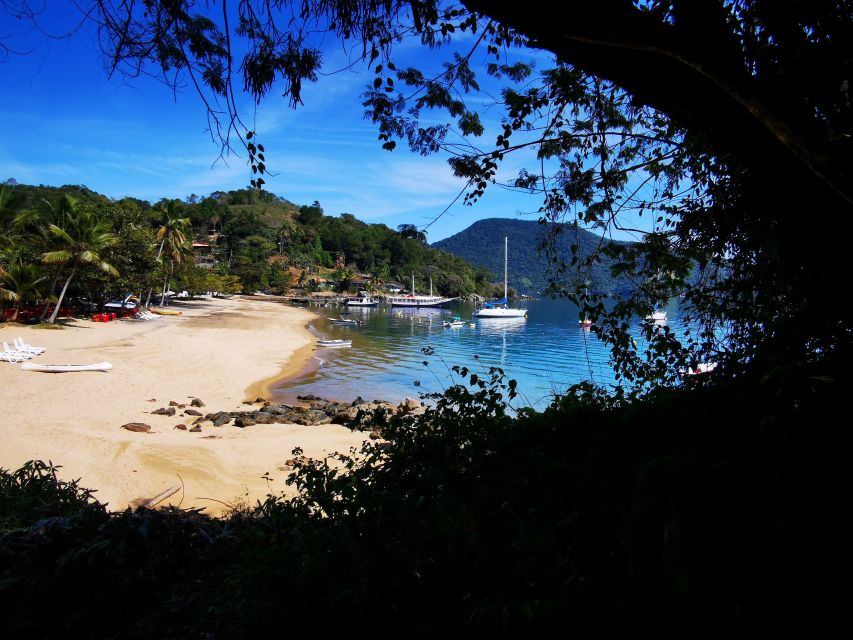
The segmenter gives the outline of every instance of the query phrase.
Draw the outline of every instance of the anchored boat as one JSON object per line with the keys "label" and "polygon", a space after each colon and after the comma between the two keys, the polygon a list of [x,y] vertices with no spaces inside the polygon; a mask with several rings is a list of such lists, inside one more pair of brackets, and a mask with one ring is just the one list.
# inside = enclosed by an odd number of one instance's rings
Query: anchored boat
{"label": "anchored boat", "polygon": [[472,315],[477,318],[519,318],[527,316],[527,309],[513,308],[509,307],[507,298],[508,288],[508,238],[505,237],[505,260],[504,283],[504,295],[503,299],[484,303],[483,307],[474,312]]}
{"label": "anchored boat", "polygon": [[412,307],[419,308],[440,307],[456,299],[432,295],[432,280],[430,277],[430,295],[416,295],[415,288],[414,274],[412,274],[412,295],[402,296],[389,296],[385,299],[393,307]]}
{"label": "anchored boat", "polygon": [[334,339],[336,340],[322,339],[318,339],[316,344],[320,347],[328,348],[339,347],[350,347],[352,343],[352,340]]}

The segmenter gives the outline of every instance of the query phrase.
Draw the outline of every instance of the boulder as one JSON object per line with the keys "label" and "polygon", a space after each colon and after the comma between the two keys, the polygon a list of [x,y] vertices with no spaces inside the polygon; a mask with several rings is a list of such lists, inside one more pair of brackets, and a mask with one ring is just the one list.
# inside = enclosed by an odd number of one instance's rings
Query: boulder
{"label": "boulder", "polygon": [[166,408],[160,408],[151,412],[153,414],[160,415],[173,416],[177,413],[175,407],[170,407]]}
{"label": "boulder", "polygon": [[332,418],[322,411],[316,410],[310,410],[302,414],[295,416],[294,423],[308,426],[312,426],[331,423]]}
{"label": "boulder", "polygon": [[186,431],[187,429],[187,425],[182,423],[178,424],[173,428],[180,430]]}
{"label": "boulder", "polygon": [[198,398],[193,398],[191,402],[191,406],[196,407],[204,407],[206,403],[202,403],[204,402]]}
{"label": "boulder", "polygon": [[234,426],[242,428],[256,424],[256,421],[251,416],[246,415],[235,418]]}
{"label": "boulder", "polygon": [[421,403],[417,400],[408,397],[398,406],[398,413],[403,414],[407,414],[418,409],[422,407]]}
{"label": "boulder", "polygon": [[369,434],[369,438],[375,440],[380,439],[381,437],[380,433],[378,431],[374,430]]}
{"label": "boulder", "polygon": [[306,394],[308,395],[301,396],[297,396],[297,400],[306,401],[310,402],[313,401],[318,401],[323,399],[321,397],[311,394]]}
{"label": "boulder", "polygon": [[187,415],[194,416],[202,416],[202,413],[194,409],[187,409],[183,412]]}
{"label": "boulder", "polygon": [[121,426],[121,428],[131,431],[136,432],[150,432],[151,426],[145,423],[131,422],[132,423],[127,423]]}
{"label": "boulder", "polygon": [[356,406],[360,405],[365,404],[366,401],[360,396],[359,396],[354,400],[352,401],[351,406],[355,407]]}
{"label": "boulder", "polygon": [[293,411],[286,412],[280,413],[274,416],[274,422],[281,424],[297,424],[296,420],[304,414]]}
{"label": "boulder", "polygon": [[211,415],[210,418],[213,423],[213,426],[218,427],[226,425],[231,422],[232,416],[227,412],[222,411]]}
{"label": "boulder", "polygon": [[182,403],[179,403],[175,401],[169,401],[169,406],[175,407],[179,409],[183,409],[186,405]]}
{"label": "boulder", "polygon": [[276,421],[274,416],[268,413],[264,412],[258,412],[254,418],[256,424],[272,424]]}
{"label": "boulder", "polygon": [[202,429],[201,425],[196,425],[189,429],[190,432],[200,432],[203,430]]}

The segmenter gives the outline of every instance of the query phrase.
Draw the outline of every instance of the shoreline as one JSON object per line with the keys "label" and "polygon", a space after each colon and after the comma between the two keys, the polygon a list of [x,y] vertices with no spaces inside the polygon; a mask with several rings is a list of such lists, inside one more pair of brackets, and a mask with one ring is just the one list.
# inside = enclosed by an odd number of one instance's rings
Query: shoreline
{"label": "shoreline", "polygon": [[[292,449],[298,446],[311,458],[361,445],[366,435],[338,425],[299,426],[285,424],[211,427],[203,424],[199,433],[188,432],[196,418],[185,412],[194,397],[206,403],[199,413],[247,410],[244,402],[271,396],[271,387],[300,375],[310,363],[315,346],[308,325],[317,315],[273,300],[247,298],[200,300],[171,306],[184,312],[182,316],[167,316],[151,321],[124,320],[104,324],[72,319],[59,331],[24,325],[0,325],[1,339],[10,342],[20,336],[30,344],[47,347],[47,353],[32,360],[41,363],[111,361],[115,367],[108,373],[89,372],[52,374],[22,371],[19,364],[0,363],[0,401],[6,410],[0,425],[4,445],[0,451],[0,466],[13,471],[32,458],[62,464],[61,479],[80,479],[81,486],[97,490],[96,498],[113,510],[121,509],[141,498],[151,498],[181,481],[184,489],[161,504],[201,507],[214,516],[228,509],[221,503],[252,504],[268,495],[290,491],[283,483]],[[150,433],[136,433],[120,428],[128,422],[142,422],[151,426]],[[150,413],[173,402],[174,417]],[[276,479],[269,486],[264,474]],[[186,424],[187,431],[177,429],[176,424]]]}

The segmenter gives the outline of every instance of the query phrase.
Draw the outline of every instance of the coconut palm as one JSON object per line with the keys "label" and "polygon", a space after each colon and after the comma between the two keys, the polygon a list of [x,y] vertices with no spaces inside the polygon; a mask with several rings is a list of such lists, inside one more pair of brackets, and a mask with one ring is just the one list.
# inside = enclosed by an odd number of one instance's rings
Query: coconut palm
{"label": "coconut palm", "polygon": [[54,251],[45,252],[41,259],[47,264],[61,264],[71,268],[58,299],[53,313],[47,322],[55,323],[62,301],[73,278],[84,265],[91,264],[112,275],[118,275],[118,271],[110,264],[101,258],[100,253],[118,242],[118,238],[112,233],[108,224],[100,220],[91,212],[76,208],[65,216],[66,227],[63,229],[53,223],[47,228],[60,248]]}
{"label": "coconut palm", "polygon": [[[165,301],[165,297],[172,271],[175,262],[181,262],[182,258],[191,253],[191,234],[192,226],[189,218],[179,218],[182,206],[181,202],[177,200],[171,200],[162,207],[163,223],[159,228],[156,235],[156,240],[160,242],[156,259],[160,261],[164,253],[169,257],[170,263],[165,280],[161,297],[161,306]],[[150,305],[151,291],[149,289],[146,306]]]}
{"label": "coconut palm", "polygon": [[15,322],[18,318],[21,304],[26,302],[39,300],[47,297],[45,284],[46,278],[36,265],[25,263],[18,261],[10,266],[7,270],[0,268],[0,300],[13,302],[14,312],[9,321]]}

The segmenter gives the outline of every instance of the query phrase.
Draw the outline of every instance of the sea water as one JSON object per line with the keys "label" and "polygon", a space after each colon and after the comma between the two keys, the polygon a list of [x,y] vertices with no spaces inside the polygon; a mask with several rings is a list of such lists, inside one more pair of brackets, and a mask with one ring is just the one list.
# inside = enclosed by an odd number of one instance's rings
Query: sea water
{"label": "sea water", "polygon": [[[556,394],[562,393],[571,385],[588,379],[604,386],[616,383],[610,363],[610,351],[590,330],[579,325],[578,308],[567,300],[546,298],[526,302],[529,317],[516,319],[470,319],[475,306],[470,303],[457,302],[444,309],[411,309],[381,306],[377,308],[344,308],[344,317],[357,319],[362,323],[357,326],[334,325],[328,320],[339,317],[342,308],[311,309],[324,316],[311,322],[309,328],[317,337],[352,339],[352,348],[317,349],[305,373],[282,384],[275,392],[275,400],[292,401],[298,395],[313,394],[324,398],[348,402],[359,396],[367,400],[399,401],[426,392],[440,392],[462,379],[452,369],[454,365],[465,367],[482,378],[493,366],[502,369],[507,378],[517,380],[519,396],[513,405],[545,408]],[[467,321],[462,327],[446,328],[441,324],[452,315],[458,315]]]}

